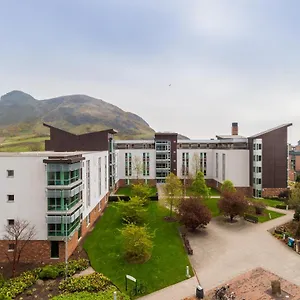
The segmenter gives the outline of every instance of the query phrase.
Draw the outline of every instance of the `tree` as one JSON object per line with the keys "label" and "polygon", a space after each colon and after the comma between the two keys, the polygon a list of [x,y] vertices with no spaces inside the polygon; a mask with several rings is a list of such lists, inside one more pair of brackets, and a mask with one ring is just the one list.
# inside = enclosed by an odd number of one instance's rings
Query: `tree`
{"label": "tree", "polygon": [[126,223],[140,224],[143,222],[145,209],[143,208],[144,204],[144,200],[139,198],[140,197],[131,197],[129,201],[119,201],[119,206],[121,211],[120,211],[123,222]]}
{"label": "tree", "polygon": [[[300,184],[298,181],[294,186],[294,188],[292,189],[290,194],[289,205],[294,207],[295,209],[295,214],[296,218],[295,218],[297,221],[297,216],[299,215],[300,209]],[[295,236],[296,238],[300,238],[300,222],[298,222],[298,224]]]}
{"label": "tree", "polygon": [[147,200],[151,195],[152,191],[150,186],[144,183],[140,183],[136,184],[133,184],[132,187],[132,192],[131,192],[133,196],[136,196],[142,199],[143,199]]}
{"label": "tree", "polygon": [[253,206],[255,210],[255,214],[259,215],[263,214],[264,211],[266,207],[267,206],[263,203],[265,202],[253,200],[252,202],[252,206]]}
{"label": "tree", "polygon": [[243,216],[245,212],[246,212],[248,207],[248,203],[243,194],[238,192],[233,192],[235,193],[224,191],[226,192],[223,192],[220,200],[218,203],[219,210],[225,215],[229,216],[230,218],[231,223],[235,217],[239,215],[239,216]]}
{"label": "tree", "polygon": [[203,198],[208,198],[210,195],[210,189],[211,188],[207,187],[204,177],[204,174],[200,171],[197,172],[196,177],[192,183],[192,190],[195,195],[205,197]]}
{"label": "tree", "polygon": [[127,224],[121,231],[123,238],[124,249],[125,255],[126,260],[131,263],[142,263],[148,260],[151,256],[153,245],[152,239],[153,235],[149,233],[147,227],[143,227],[137,226],[133,224]]}
{"label": "tree", "polygon": [[195,178],[198,172],[201,171],[201,162],[199,154],[195,153],[194,154],[192,158],[192,173],[191,175]]}
{"label": "tree", "polygon": [[166,177],[166,181],[163,188],[165,193],[167,202],[170,206],[170,217],[172,216],[173,208],[173,206],[178,206],[181,199],[180,197],[182,193],[182,184],[180,180],[175,174],[171,173]]}
{"label": "tree", "polygon": [[5,233],[3,239],[8,241],[10,246],[11,252],[6,252],[7,259],[12,265],[12,276],[14,277],[22,254],[24,250],[31,240],[33,240],[36,234],[36,230],[35,226],[31,225],[29,221],[25,220],[20,220],[15,220],[13,225],[5,225],[4,228]]}
{"label": "tree", "polygon": [[212,217],[210,210],[202,203],[201,202],[201,198],[193,197],[189,197],[191,198],[183,199],[179,205],[178,209],[179,213],[179,218],[180,222],[184,224],[186,227],[192,231],[194,231],[201,225],[207,225],[210,221]]}
{"label": "tree", "polygon": [[133,159],[133,167],[134,173],[136,176],[137,181],[139,181],[139,180],[143,173],[143,163],[140,157],[138,156],[134,156]]}
{"label": "tree", "polygon": [[222,193],[224,192],[228,192],[235,193],[236,191],[236,190],[232,182],[233,181],[227,180],[225,180],[222,185],[221,187],[221,191]]}

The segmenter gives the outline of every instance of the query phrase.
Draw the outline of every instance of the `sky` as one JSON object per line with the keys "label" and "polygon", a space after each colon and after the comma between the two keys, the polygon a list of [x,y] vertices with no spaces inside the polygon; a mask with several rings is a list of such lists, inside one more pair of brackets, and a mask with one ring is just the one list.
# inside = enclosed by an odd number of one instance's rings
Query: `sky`
{"label": "sky", "polygon": [[133,112],[145,119],[154,130],[178,132],[192,138],[211,138],[218,134],[230,134],[231,122],[238,122],[240,135],[249,136],[284,123],[294,123],[289,130],[289,142],[296,143],[300,138],[300,20],[299,16],[300,4],[299,0],[184,0],[25,0],[0,0],[0,96],[12,90],[21,90],[38,99],[42,99],[71,94],[84,94],[104,100],[118,106],[123,110]]}

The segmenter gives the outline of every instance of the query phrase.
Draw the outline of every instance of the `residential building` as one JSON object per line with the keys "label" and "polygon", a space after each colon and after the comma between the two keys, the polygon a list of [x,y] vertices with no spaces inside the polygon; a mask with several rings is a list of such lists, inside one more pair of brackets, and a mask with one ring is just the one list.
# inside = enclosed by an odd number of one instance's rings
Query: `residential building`
{"label": "residential building", "polygon": [[[238,123],[232,123],[232,131],[230,135],[217,135],[215,139],[201,139],[197,140],[179,139],[177,133],[156,133],[152,140],[114,140],[115,130],[111,129],[87,134],[76,135],[49,125],[45,124],[50,130],[50,140],[45,141],[45,152],[10,153],[0,153],[0,225],[1,237],[5,225],[13,225],[16,219],[26,220],[36,227],[37,233],[22,257],[22,261],[46,263],[56,260],[64,260],[66,245],[68,258],[72,253],[78,244],[102,213],[105,207],[110,193],[120,186],[124,186],[142,180],[152,185],[163,182],[171,172],[183,180],[188,179],[198,171],[202,171],[208,185],[220,189],[224,180],[231,180],[236,188],[247,195],[256,197],[275,196],[281,191],[287,188],[288,176],[288,157],[287,136],[289,124],[285,124],[249,137],[239,136]],[[13,250],[9,241],[0,240],[0,262],[7,259],[6,255]]]}
{"label": "residential building", "polygon": [[299,143],[295,146],[289,145],[289,161],[288,165],[289,169],[288,168],[289,180],[292,181],[296,181],[298,175],[300,175],[300,141],[297,142]]}

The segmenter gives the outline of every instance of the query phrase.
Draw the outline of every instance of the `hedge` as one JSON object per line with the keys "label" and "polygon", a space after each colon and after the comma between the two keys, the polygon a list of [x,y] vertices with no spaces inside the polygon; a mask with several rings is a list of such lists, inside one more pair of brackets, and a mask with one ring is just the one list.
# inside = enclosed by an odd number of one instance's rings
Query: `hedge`
{"label": "hedge", "polygon": [[[116,202],[120,200],[127,201],[131,200],[130,199],[130,196],[124,195],[110,195],[108,200],[110,201],[108,202]],[[158,201],[158,196],[150,196],[148,199],[151,201]]]}
{"label": "hedge", "polygon": [[286,205],[276,205],[275,207],[279,209],[286,209]]}

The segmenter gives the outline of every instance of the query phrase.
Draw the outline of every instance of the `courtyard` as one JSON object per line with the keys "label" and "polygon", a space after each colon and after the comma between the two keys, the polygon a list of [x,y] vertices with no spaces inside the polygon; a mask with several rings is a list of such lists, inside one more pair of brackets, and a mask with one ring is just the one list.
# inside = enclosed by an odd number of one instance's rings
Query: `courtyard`
{"label": "courtyard", "polygon": [[[255,268],[260,267],[270,271],[283,278],[295,284],[300,285],[300,269],[295,267],[299,264],[300,258],[298,254],[276,239],[268,232],[269,229],[292,220],[293,216],[293,211],[284,211],[286,215],[276,219],[260,224],[255,224],[249,223],[241,219],[237,222],[233,223],[224,222],[224,217],[214,217],[205,230],[200,230],[194,234],[189,234],[190,243],[194,251],[194,255],[190,256],[190,260],[199,278],[201,286],[207,291],[235,277]],[[166,299],[179,300],[193,294],[198,283],[195,277],[162,290],[142,298],[143,300]]]}

